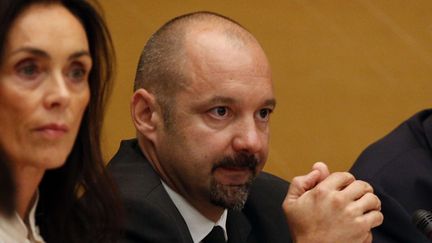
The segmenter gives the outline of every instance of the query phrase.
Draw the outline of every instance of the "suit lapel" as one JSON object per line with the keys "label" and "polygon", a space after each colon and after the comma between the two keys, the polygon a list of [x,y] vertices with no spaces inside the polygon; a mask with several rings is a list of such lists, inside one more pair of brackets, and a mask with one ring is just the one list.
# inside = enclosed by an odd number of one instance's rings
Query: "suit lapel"
{"label": "suit lapel", "polygon": [[[137,142],[133,148],[136,153],[127,153],[130,154],[135,154],[139,159],[141,161],[145,163],[147,167],[146,171],[149,171],[145,176],[147,183],[154,183],[154,188],[153,192],[149,194],[147,199],[154,205],[160,208],[160,212],[164,213],[170,218],[171,222],[168,224],[176,226],[177,231],[177,235],[181,241],[177,243],[193,243],[193,240],[186,223],[174,203],[169,196],[162,184],[158,175],[154,170],[139,148]],[[146,220],[152,220],[151,218]]]}
{"label": "suit lapel", "polygon": [[248,220],[242,212],[230,210],[228,212],[227,221],[227,225],[228,243],[244,243],[248,242],[248,240],[251,230],[251,226]]}
{"label": "suit lapel", "polygon": [[[161,210],[161,212],[165,212],[171,220],[170,224],[175,225],[179,234],[178,235],[181,240],[181,243],[194,243],[186,223],[182,216],[169,196],[165,190],[162,185],[156,190],[161,191],[154,194],[158,198],[154,198],[154,202]],[[152,219],[147,219],[150,220]]]}

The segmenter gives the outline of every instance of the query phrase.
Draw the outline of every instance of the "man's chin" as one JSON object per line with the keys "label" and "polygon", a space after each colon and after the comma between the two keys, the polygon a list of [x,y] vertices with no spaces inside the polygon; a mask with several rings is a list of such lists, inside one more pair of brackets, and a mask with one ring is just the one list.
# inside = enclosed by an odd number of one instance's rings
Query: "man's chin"
{"label": "man's chin", "polygon": [[248,182],[240,185],[225,185],[220,183],[216,183],[212,185],[210,196],[211,202],[216,205],[225,208],[235,210],[242,210],[247,199],[249,191],[250,183],[249,179]]}

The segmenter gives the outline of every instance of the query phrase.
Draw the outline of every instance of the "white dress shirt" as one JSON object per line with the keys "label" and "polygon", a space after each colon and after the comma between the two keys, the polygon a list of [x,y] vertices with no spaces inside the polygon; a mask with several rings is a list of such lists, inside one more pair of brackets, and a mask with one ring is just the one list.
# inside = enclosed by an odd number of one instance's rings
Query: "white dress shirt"
{"label": "white dress shirt", "polygon": [[0,215],[0,243],[44,243],[44,239],[40,236],[39,229],[36,225],[35,218],[35,214],[36,208],[38,201],[38,193],[36,199],[30,210],[27,220],[28,224],[27,226],[17,213],[16,213],[9,218],[7,218],[4,216]]}
{"label": "white dress shirt", "polygon": [[200,243],[210,232],[215,225],[221,226],[224,231],[226,241],[228,239],[226,231],[227,210],[225,209],[221,217],[216,223],[210,220],[204,216],[196,209],[191,205],[179,194],[173,190],[166,184],[161,180],[164,187],[171,199],[174,203],[177,208],[184,219],[191,235],[194,243]]}

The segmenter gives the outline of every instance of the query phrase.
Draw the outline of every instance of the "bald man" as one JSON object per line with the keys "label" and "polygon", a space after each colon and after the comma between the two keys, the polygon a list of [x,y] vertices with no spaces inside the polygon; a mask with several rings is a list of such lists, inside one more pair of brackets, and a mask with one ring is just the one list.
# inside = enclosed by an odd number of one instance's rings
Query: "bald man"
{"label": "bald man", "polygon": [[298,242],[370,242],[370,229],[380,223],[382,216],[379,212],[379,201],[368,184],[356,180],[349,173],[336,173],[329,175],[326,165],[316,164],[313,171],[307,175],[296,178],[286,199],[289,184],[281,179],[261,171],[267,159],[269,136],[269,118],[276,106],[269,63],[263,50],[255,38],[239,24],[215,13],[197,12],[175,18],[161,27],[148,41],[140,58],[134,85],[135,90],[131,103],[132,118],[137,131],[137,139],[122,142],[120,149],[110,163],[109,167],[119,185],[127,212],[125,242],[165,242],[180,243],[219,242],[242,243],[246,242],[281,243],[291,242],[291,238]]}

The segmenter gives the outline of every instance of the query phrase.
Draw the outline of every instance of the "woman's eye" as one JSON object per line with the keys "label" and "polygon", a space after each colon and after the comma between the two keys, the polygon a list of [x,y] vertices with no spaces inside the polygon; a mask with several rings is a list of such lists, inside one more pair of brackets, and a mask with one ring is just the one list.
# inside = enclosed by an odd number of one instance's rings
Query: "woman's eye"
{"label": "woman's eye", "polygon": [[67,74],[68,78],[76,82],[82,81],[86,79],[87,75],[87,71],[82,65],[76,64],[78,65],[73,65],[70,69]]}
{"label": "woman's eye", "polygon": [[36,78],[41,72],[41,71],[37,64],[33,61],[26,61],[19,63],[17,67],[17,72],[19,76],[25,79],[32,80]]}
{"label": "woman's eye", "polygon": [[223,106],[214,108],[211,110],[211,114],[219,118],[222,118],[228,116],[229,111],[227,107],[221,107]]}

